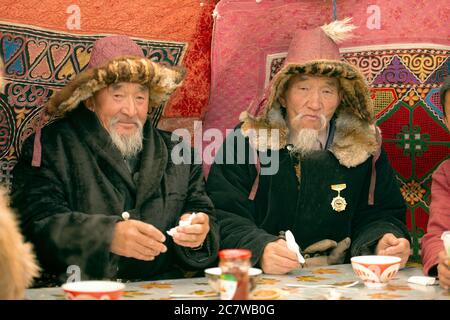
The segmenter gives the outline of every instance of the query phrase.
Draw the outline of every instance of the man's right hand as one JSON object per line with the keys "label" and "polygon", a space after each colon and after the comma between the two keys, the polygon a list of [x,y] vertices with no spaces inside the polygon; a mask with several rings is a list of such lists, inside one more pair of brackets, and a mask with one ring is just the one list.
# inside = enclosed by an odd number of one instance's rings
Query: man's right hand
{"label": "man's right hand", "polygon": [[261,260],[261,267],[264,273],[269,274],[284,274],[301,267],[297,257],[296,253],[288,249],[286,241],[284,239],[280,239],[269,243],[265,246]]}
{"label": "man's right hand", "polygon": [[133,258],[140,260],[149,261],[154,260],[156,256],[167,251],[167,247],[162,243],[166,240],[164,234],[152,225],[136,220],[128,220],[126,221],[118,222],[115,227],[111,248],[111,252],[118,255],[126,257]]}

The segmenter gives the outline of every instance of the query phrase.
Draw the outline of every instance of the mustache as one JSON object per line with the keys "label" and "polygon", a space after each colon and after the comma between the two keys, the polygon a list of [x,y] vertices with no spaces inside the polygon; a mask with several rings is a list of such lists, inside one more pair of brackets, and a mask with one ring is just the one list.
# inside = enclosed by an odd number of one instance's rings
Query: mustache
{"label": "mustache", "polygon": [[[324,129],[326,126],[327,122],[326,117],[322,114],[317,115],[319,118],[321,125],[319,129],[318,129],[319,131]],[[296,122],[300,120],[305,116],[307,116],[307,114],[298,113],[293,119],[293,120],[291,121]]]}
{"label": "mustache", "polygon": [[116,116],[111,119],[109,124],[110,126],[110,127],[121,121],[134,124],[140,129],[143,127],[143,123],[137,117],[129,118],[121,118],[120,116]]}

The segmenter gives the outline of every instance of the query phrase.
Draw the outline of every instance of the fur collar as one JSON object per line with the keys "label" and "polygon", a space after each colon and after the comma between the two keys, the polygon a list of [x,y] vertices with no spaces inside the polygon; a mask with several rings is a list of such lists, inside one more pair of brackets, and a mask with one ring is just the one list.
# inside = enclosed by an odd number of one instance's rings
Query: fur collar
{"label": "fur collar", "polygon": [[[377,152],[381,144],[381,137],[380,130],[374,125],[373,108],[369,90],[362,74],[357,68],[343,61],[325,60],[315,60],[300,64],[290,63],[286,65],[274,77],[262,96],[251,102],[249,109],[241,114],[240,119],[243,123],[241,128],[243,135],[248,137],[253,147],[260,151],[268,149],[278,149],[286,147],[288,132],[287,124],[281,111],[280,96],[285,89],[285,85],[292,75],[299,74],[304,74],[331,77],[336,77],[339,81],[342,94],[342,100],[336,111],[336,127],[333,141],[329,149],[336,157],[343,166],[352,167],[359,165]],[[278,134],[272,130],[277,128]],[[258,129],[267,129],[262,131]]]}
{"label": "fur collar", "polygon": [[[336,122],[336,128],[333,141],[329,149],[335,156],[338,160],[340,164],[348,168],[357,166],[367,160],[370,156],[375,154],[378,149],[381,142],[381,136],[379,128],[355,116],[350,112],[341,111],[337,113]],[[249,138],[250,143],[252,147],[259,151],[265,151],[268,149],[276,150],[284,148],[287,143],[287,138],[289,131],[287,127],[286,122],[279,109],[271,109],[264,120],[258,121],[251,117],[249,117],[247,112],[242,113],[240,119],[243,123],[241,129],[243,135]]]}

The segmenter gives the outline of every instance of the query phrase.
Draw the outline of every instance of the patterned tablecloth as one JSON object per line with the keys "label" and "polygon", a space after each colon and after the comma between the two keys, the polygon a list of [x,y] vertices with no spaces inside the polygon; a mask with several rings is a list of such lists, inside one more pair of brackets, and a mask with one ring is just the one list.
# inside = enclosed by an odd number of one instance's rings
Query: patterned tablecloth
{"label": "patterned tablecloth", "polygon": [[[287,275],[277,276],[264,274],[259,277],[256,289],[277,289],[280,294],[278,299],[299,300],[322,300],[326,299],[355,300],[375,300],[379,299],[410,300],[450,300],[450,291],[443,290],[439,285],[425,286],[408,283],[408,278],[412,276],[423,276],[421,265],[410,264],[399,272],[384,289],[367,289],[362,282],[350,288],[300,288],[287,286],[290,284],[299,284],[308,285],[329,284],[340,285],[360,280],[353,271],[350,264],[339,265],[297,270]],[[207,278],[191,278],[160,281],[127,283],[123,299],[152,300],[183,299],[219,299],[208,283]],[[27,289],[26,298],[32,300],[60,300],[65,298],[62,288]],[[184,295],[191,295],[191,297],[180,297]]]}

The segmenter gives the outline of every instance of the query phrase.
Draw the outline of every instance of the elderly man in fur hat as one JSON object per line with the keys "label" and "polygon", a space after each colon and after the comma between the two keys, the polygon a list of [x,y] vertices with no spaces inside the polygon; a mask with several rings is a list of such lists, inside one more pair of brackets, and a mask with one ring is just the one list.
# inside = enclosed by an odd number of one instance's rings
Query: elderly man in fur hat
{"label": "elderly man in fur hat", "polygon": [[[368,88],[361,73],[356,68],[341,60],[336,42],[346,37],[353,27],[346,21],[338,21],[316,29],[299,31],[292,40],[284,66],[272,80],[263,97],[255,100],[241,116],[241,123],[219,152],[208,176],[207,190],[215,206],[220,227],[222,247],[251,248],[253,265],[258,264],[266,273],[283,274],[301,266],[302,258],[295,250],[295,239],[306,259],[306,266],[345,263],[352,256],[370,254],[399,256],[404,267],[410,252],[409,234],[405,225],[405,206],[386,154],[382,148],[380,132],[376,127]],[[273,174],[263,174],[263,158],[279,159],[279,169]],[[240,150],[238,140],[245,140],[246,150]],[[224,159],[234,159],[234,163],[219,164]],[[243,163],[237,160],[248,149]]]}
{"label": "elderly man in fur hat", "polygon": [[[113,36],[97,40],[93,47],[88,68],[59,92],[52,97],[47,106],[47,113],[59,119],[41,129],[24,143],[20,159],[13,172],[12,200],[20,215],[25,236],[35,245],[38,258],[46,274],[55,275],[60,282],[66,280],[73,270],[81,270],[80,279],[123,279],[136,280],[181,277],[191,271],[202,269],[216,260],[218,246],[218,234],[213,215],[213,206],[204,189],[204,180],[200,165],[174,164],[170,157],[172,148],[179,143],[169,133],[153,128],[148,114],[153,108],[164,102],[181,83],[185,73],[182,69],[163,66],[144,57],[142,49],[128,37]],[[182,226],[178,224],[186,219]]]}

